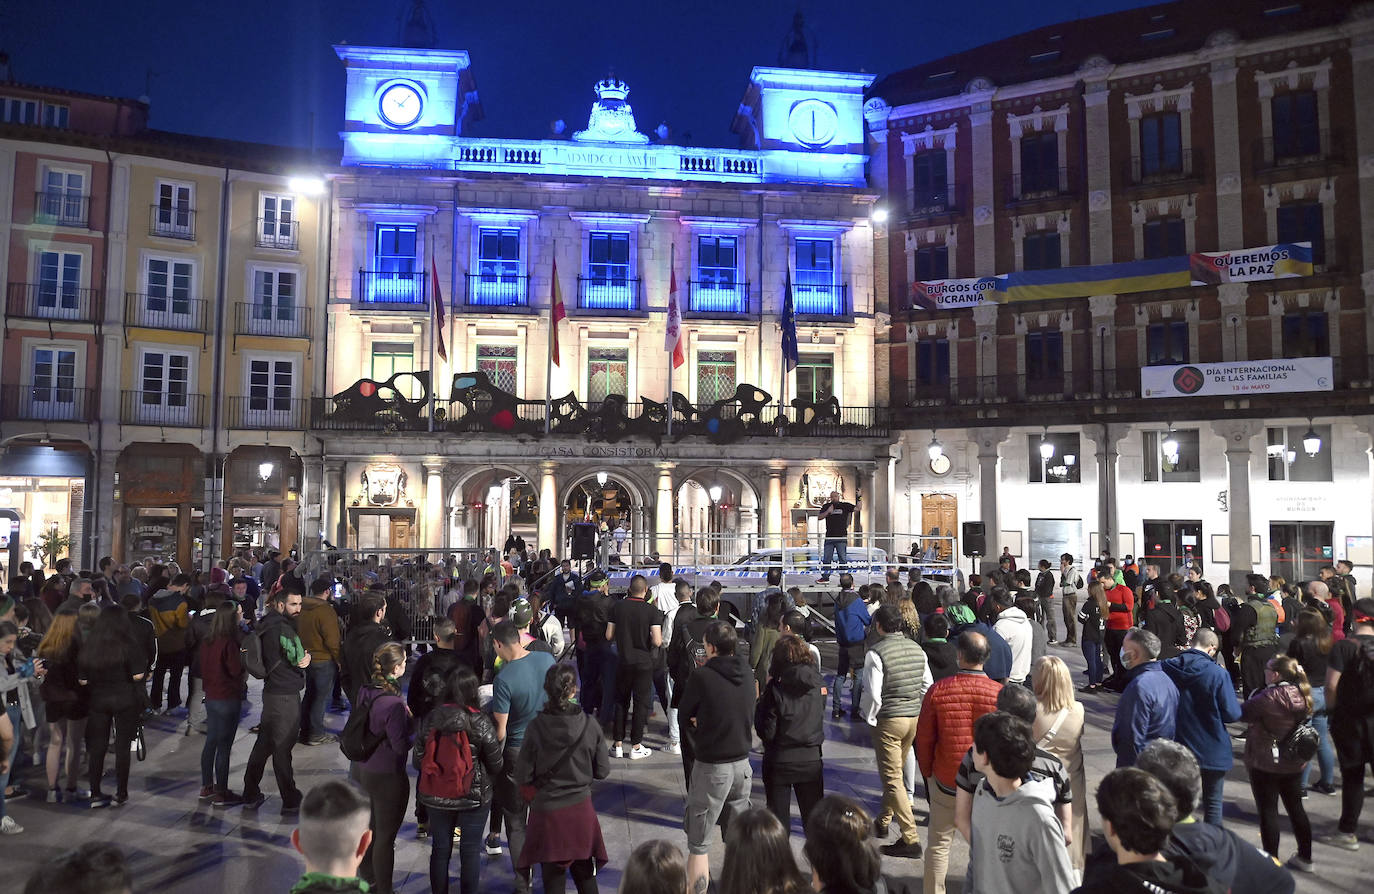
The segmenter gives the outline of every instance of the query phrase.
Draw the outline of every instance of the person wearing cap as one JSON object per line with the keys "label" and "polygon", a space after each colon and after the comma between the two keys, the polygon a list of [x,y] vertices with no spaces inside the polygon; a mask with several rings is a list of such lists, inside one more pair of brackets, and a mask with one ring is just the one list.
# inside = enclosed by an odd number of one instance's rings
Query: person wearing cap
{"label": "person wearing cap", "polygon": [[522,640],[527,650],[543,652],[556,656],[553,649],[549,643],[533,634],[532,629],[532,624],[535,617],[535,611],[531,602],[526,597],[521,597],[512,602],[510,612],[508,616],[520,632]]}

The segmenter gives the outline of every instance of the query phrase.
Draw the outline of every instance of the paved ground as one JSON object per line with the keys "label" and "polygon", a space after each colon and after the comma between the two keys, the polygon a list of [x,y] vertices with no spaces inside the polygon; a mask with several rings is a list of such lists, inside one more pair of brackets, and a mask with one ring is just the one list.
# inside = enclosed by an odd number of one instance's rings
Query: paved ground
{"label": "paved ground", "polygon": [[[95,811],[28,799],[11,804],[10,813],[27,828],[23,835],[0,839],[0,894],[22,890],[22,881],[38,862],[82,841],[95,838],[115,841],[126,849],[136,870],[138,894],[207,894],[211,892],[286,892],[301,870],[301,861],[288,842],[295,821],[279,817],[280,801],[272,796],[257,813],[213,809],[198,800],[200,737],[173,733],[171,721],[158,719],[148,725],[149,759],[133,766],[130,803],[119,810]],[[661,837],[686,847],[681,825],[684,798],[680,760],[664,751],[642,761],[613,760],[612,776],[595,787],[594,796],[611,859],[601,878],[602,891],[615,891],[626,856],[638,843]],[[872,806],[879,790],[865,728],[845,722],[829,724],[826,757],[827,790],[849,794]],[[1374,805],[1372,801],[1363,822],[1364,848],[1355,854],[1315,844],[1316,874],[1298,878],[1299,893],[1374,891],[1368,875],[1374,871]],[[1114,763],[1108,740],[1115,695],[1087,696],[1090,729],[1084,738],[1090,791]],[[397,890],[409,894],[427,891],[428,844],[415,841],[413,820],[403,827],[397,853]],[[306,790],[313,782],[344,774],[345,762],[335,746],[301,747],[294,752],[298,784]],[[1249,840],[1259,843],[1254,808],[1242,769],[1235,770],[1227,783],[1226,824]],[[1317,834],[1334,828],[1340,798],[1313,794],[1306,803]],[[508,892],[512,884],[508,856],[484,859],[483,891]],[[245,720],[236,743],[232,773],[238,790],[251,741]],[[949,890],[959,892],[966,851],[957,835]],[[919,879],[920,862],[889,860],[889,872]],[[660,713],[650,723],[649,745],[661,745],[666,729]],[[1053,649],[1079,673],[1084,663],[1077,649]],[[1294,849],[1285,820],[1281,850],[1285,859]],[[329,714],[330,728],[340,729],[343,717]],[[794,840],[799,852],[801,841],[799,823],[794,819]],[[41,774],[28,777],[36,790],[42,790]],[[274,786],[270,770],[263,784],[271,795]],[[924,804],[917,804],[918,821],[925,822]],[[719,843],[712,864],[719,867]],[[755,803],[764,803],[757,787]]]}

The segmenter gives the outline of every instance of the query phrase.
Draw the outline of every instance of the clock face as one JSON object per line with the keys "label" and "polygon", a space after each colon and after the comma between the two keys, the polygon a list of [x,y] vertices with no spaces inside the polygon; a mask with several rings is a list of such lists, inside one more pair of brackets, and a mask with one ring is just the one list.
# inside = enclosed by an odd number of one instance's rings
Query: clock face
{"label": "clock face", "polygon": [[811,146],[824,146],[834,139],[838,126],[837,114],[831,105],[816,99],[808,99],[797,103],[793,108],[789,117],[789,124],[793,134],[801,143]]}
{"label": "clock face", "polygon": [[402,128],[411,126],[419,120],[423,109],[423,98],[415,87],[409,84],[397,83],[386,88],[381,95],[379,105],[380,114],[384,121],[392,126]]}
{"label": "clock face", "polygon": [[949,472],[951,465],[950,457],[942,454],[931,460],[929,464],[932,472],[937,475],[944,475]]}

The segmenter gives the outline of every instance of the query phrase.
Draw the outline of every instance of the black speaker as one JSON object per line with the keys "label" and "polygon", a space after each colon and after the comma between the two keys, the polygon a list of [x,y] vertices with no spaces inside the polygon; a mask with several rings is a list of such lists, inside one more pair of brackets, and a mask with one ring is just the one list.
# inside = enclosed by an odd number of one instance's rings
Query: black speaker
{"label": "black speaker", "polygon": [[595,558],[596,550],[597,526],[592,523],[583,522],[571,524],[571,558],[575,560],[590,560]]}
{"label": "black speaker", "polygon": [[967,521],[962,524],[962,552],[964,557],[980,557],[986,555],[986,533],[985,524],[980,521]]}

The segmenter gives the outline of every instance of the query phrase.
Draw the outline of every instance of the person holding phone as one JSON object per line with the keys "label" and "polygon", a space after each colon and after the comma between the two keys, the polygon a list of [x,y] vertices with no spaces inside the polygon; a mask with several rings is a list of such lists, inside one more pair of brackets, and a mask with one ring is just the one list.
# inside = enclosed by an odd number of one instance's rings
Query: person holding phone
{"label": "person holding phone", "polygon": [[847,538],[850,519],[856,508],[855,504],[843,501],[840,492],[831,490],[829,500],[820,507],[818,516],[825,524],[822,561],[823,567],[818,583],[829,582],[833,559],[837,556],[841,565],[847,565]]}

